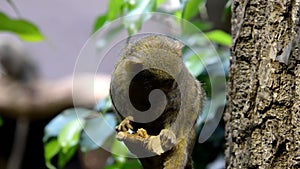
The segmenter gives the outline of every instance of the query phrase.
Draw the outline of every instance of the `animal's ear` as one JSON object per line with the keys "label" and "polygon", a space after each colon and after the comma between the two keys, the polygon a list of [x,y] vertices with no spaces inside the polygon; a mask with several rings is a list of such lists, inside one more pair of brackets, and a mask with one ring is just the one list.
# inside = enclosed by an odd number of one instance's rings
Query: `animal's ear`
{"label": "animal's ear", "polygon": [[124,67],[127,72],[136,73],[140,72],[141,70],[142,72],[143,66],[143,65],[141,61],[139,59],[135,58],[131,58],[127,60],[126,60],[124,64]]}
{"label": "animal's ear", "polygon": [[182,49],[184,46],[184,44],[180,41],[176,40],[174,43],[174,46],[173,46],[176,52],[177,54],[178,52],[179,57],[182,57]]}

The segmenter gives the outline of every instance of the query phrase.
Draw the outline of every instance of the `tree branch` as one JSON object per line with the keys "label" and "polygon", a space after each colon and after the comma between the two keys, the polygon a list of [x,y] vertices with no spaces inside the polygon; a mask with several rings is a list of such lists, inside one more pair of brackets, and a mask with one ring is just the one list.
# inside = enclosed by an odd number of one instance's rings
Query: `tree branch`
{"label": "tree branch", "polygon": [[[73,92],[77,93],[76,94],[76,106],[91,108],[95,105],[98,100],[108,95],[110,78],[104,75],[99,75],[83,74],[75,78],[69,77],[59,80],[55,82],[51,82],[42,80],[38,80],[34,83],[30,83],[32,86],[27,86],[11,79],[8,77],[4,77],[0,78],[0,111],[1,115],[15,118],[20,117],[25,117],[30,119],[45,118],[51,116],[60,112],[67,108],[74,107],[73,96]],[[94,87],[94,93],[89,92],[91,87]]]}

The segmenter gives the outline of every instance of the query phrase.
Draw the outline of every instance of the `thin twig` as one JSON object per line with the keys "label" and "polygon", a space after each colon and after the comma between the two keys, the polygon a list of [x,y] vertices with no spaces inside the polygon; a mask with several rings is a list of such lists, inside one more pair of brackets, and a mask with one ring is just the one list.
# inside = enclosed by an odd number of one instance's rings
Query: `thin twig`
{"label": "thin twig", "polygon": [[19,10],[15,3],[11,0],[7,0],[7,2],[11,7],[17,15],[19,17],[21,17],[20,11]]}
{"label": "thin twig", "polygon": [[22,162],[26,146],[28,132],[30,123],[29,119],[23,117],[19,117],[17,120],[16,125],[15,135],[14,138],[14,142],[11,154],[8,162],[7,169],[20,169]]}

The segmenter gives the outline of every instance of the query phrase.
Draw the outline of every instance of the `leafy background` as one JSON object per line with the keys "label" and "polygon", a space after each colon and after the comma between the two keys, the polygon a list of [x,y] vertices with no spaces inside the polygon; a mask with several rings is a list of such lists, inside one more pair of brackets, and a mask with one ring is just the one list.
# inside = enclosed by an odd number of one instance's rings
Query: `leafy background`
{"label": "leafy background", "polygon": [[[96,31],[105,25],[122,16],[137,14],[147,12],[160,12],[175,15],[176,17],[188,20],[204,33],[209,39],[193,37],[197,42],[211,44],[208,40],[212,41],[217,53],[211,51],[203,48],[195,56],[185,52],[184,60],[186,65],[192,74],[204,84],[205,89],[208,94],[208,102],[211,99],[209,94],[211,90],[210,82],[206,69],[203,67],[214,69],[214,64],[216,64],[215,58],[221,58],[222,62],[225,67],[225,72],[228,73],[228,69],[229,47],[231,43],[231,38],[229,34],[221,30],[213,28],[207,17],[205,10],[206,0],[182,0],[176,8],[170,8],[168,3],[163,0],[109,0],[107,12],[97,17],[91,32]],[[75,156],[77,151],[81,151],[86,152],[99,149],[98,145],[107,144],[114,135],[114,131],[108,131],[99,137],[99,132],[93,132],[103,130],[104,127],[113,127],[118,123],[112,110],[110,101],[108,98],[104,100],[100,100],[93,110],[79,108],[69,109],[56,116],[45,128],[44,136],[43,140],[44,144],[44,156],[47,168],[64,168],[68,163]],[[195,145],[193,156],[195,168],[206,168],[215,161],[219,161],[223,162],[224,140],[224,126],[222,121],[212,136],[204,143]],[[30,42],[37,42],[45,40],[45,38],[36,25],[25,19],[13,18],[0,11],[0,31],[14,33],[22,40]],[[112,150],[119,155],[112,154],[107,160],[105,169],[116,168],[141,168],[140,163],[135,159],[126,158],[129,152],[125,149],[122,149],[121,143],[117,141],[110,144]],[[123,28],[127,30],[128,34],[132,35],[138,32],[146,18],[140,17],[141,18],[128,19],[123,21]],[[199,117],[200,120],[197,124],[197,129],[198,137],[203,125],[203,121],[204,117]],[[225,100],[219,101],[215,99],[215,110],[225,105]],[[229,17],[229,12],[230,0],[224,11],[224,17]],[[203,57],[209,65],[201,65],[199,56]],[[214,121],[214,113],[209,115],[204,113],[205,117],[209,116],[208,120]],[[2,120],[0,117],[0,125],[2,125]],[[218,78],[213,78],[213,80],[218,80]]]}

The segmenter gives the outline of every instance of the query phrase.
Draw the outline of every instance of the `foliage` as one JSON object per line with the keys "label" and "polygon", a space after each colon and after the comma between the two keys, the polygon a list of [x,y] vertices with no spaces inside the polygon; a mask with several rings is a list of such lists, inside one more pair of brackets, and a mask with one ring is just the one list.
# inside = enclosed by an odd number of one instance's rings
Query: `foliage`
{"label": "foliage", "polygon": [[183,19],[189,20],[193,18],[198,14],[199,14],[199,10],[200,6],[205,4],[205,0],[189,0],[191,1],[186,1],[186,3],[184,3],[184,7],[185,6],[183,10],[182,17],[183,15]]}
{"label": "foliage", "polygon": [[32,23],[26,20],[22,19],[14,19],[9,17],[3,13],[0,12],[0,33],[1,31],[6,32],[10,32],[15,34],[19,36],[19,38],[25,41],[32,42],[36,42],[40,41],[44,39],[44,37],[39,30],[37,26],[36,26]]}
{"label": "foliage", "polygon": [[69,109],[71,110],[66,110],[59,115],[50,122],[45,128],[45,132],[43,140],[44,140],[45,154],[45,159],[47,167],[52,169],[55,168],[51,161],[54,156],[58,154],[58,168],[62,168],[70,158],[74,155],[76,148],[78,145],[80,133],[83,128],[84,123],[85,125],[84,117],[92,113],[90,110],[80,109]]}
{"label": "foliage", "polygon": [[[100,124],[105,124],[105,122],[110,122],[110,126],[113,127],[116,125],[115,119],[111,113],[104,113],[100,114],[94,111],[86,109],[78,108],[73,109],[68,109],[63,112],[55,117],[45,128],[45,132],[43,140],[44,141],[45,157],[46,164],[48,168],[57,168],[54,166],[58,166],[58,168],[62,168],[73,156],[79,146],[82,151],[87,151],[92,150],[97,148],[105,142],[113,133],[112,131],[107,132],[103,132],[104,126]],[[57,165],[53,166],[52,161],[55,156],[58,156]],[[101,131],[101,133],[97,132],[91,132],[94,131]]]}
{"label": "foliage", "polygon": [[[188,52],[189,50],[183,48],[184,61],[190,72],[203,83],[208,96],[207,102],[214,101],[212,106],[215,113],[207,114],[208,105],[204,109],[204,113],[199,119],[197,126],[198,136],[202,126],[205,121],[213,121],[218,108],[225,105],[225,101],[220,99],[220,97],[212,98],[210,94],[212,89],[211,81],[218,83],[218,77],[210,78],[208,72],[209,68],[211,72],[216,71],[217,59],[221,59],[222,64],[226,67],[229,65],[229,52],[228,48],[231,42],[230,35],[220,30],[211,30],[211,24],[204,19],[199,19],[198,15],[202,15],[205,10],[201,10],[205,7],[206,0],[192,0],[188,1],[182,0],[176,9],[166,10],[166,5],[163,0],[110,0],[108,6],[108,11],[104,14],[97,17],[93,29],[94,32],[116,19],[123,16],[134,15],[142,13],[157,11],[174,15],[179,18],[188,20],[192,23],[205,34],[208,38],[201,38],[191,35],[188,40],[194,41],[194,45],[197,47],[198,43],[202,44],[211,45],[212,42],[217,51],[212,51],[205,46],[195,52]],[[96,149],[105,144],[114,136],[112,132],[103,133],[100,134],[94,131],[103,131],[104,121],[96,121],[94,117],[103,116],[105,121],[109,121],[112,128],[117,123],[111,111],[111,103],[109,99],[100,101],[95,110],[77,109],[70,109],[63,112],[52,120],[46,127],[44,140],[45,150],[45,158],[48,168],[62,168],[74,154],[79,146],[82,152]],[[129,154],[128,150],[123,148],[122,142],[114,141],[110,146],[112,152],[117,152],[118,156],[113,154],[111,162],[107,165],[105,169],[120,168],[141,168],[140,163],[135,159],[124,158]],[[110,34],[116,34],[119,30],[126,29],[130,36],[138,32],[142,25],[148,18],[143,15],[136,15],[140,17],[123,17],[122,24],[122,28],[111,30]],[[217,156],[222,151],[221,146],[212,147],[212,151],[203,153],[204,146],[196,143],[194,154],[201,154],[205,161],[194,159],[197,168],[203,168]],[[220,132],[222,125],[217,128],[219,132],[215,132],[208,142],[221,144],[224,138],[223,132]],[[55,158],[57,156],[56,164],[53,165]],[[208,65],[203,65],[203,59]],[[223,90],[218,95],[225,94]],[[225,69],[226,74],[229,69]],[[214,158],[207,158],[213,156]]]}
{"label": "foliage", "polygon": [[[94,32],[95,32],[99,29],[105,24],[119,17],[128,15],[126,16],[134,15],[147,12],[151,12],[156,10],[158,5],[162,3],[162,0],[122,0],[124,1],[116,0],[110,0],[108,6],[108,12],[98,17],[94,25],[93,33]],[[124,26],[124,28],[128,30],[129,35],[131,35],[138,32],[143,22],[146,18],[145,18],[141,16],[139,17],[130,17],[131,19],[124,18],[123,22]]]}
{"label": "foliage", "polygon": [[207,32],[206,35],[209,40],[210,40],[222,45],[227,46],[229,47],[231,44],[231,36],[223,31],[219,30],[214,30],[210,32]]}
{"label": "foliage", "polygon": [[[112,155],[113,159],[113,163],[109,165],[106,166],[105,169],[117,169],[115,168],[124,169],[140,169],[141,167],[141,165],[137,159],[130,159],[125,157],[129,154],[127,153],[129,153],[127,149],[124,149],[124,148],[121,142],[117,141],[115,141],[112,146],[112,152],[114,152],[116,153]],[[114,155],[117,154],[119,155]]]}

